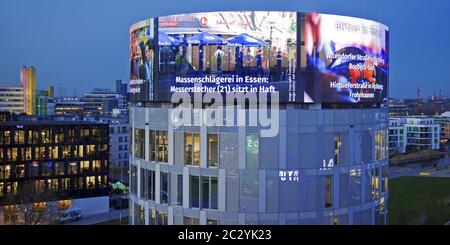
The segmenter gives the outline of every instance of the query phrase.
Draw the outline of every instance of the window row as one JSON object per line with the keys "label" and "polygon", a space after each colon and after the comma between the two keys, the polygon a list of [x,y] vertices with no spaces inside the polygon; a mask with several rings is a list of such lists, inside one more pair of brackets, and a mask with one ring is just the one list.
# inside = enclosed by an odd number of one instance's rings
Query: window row
{"label": "window row", "polygon": [[102,172],[108,172],[108,164],[107,160],[92,160],[90,161],[70,162],[54,162],[50,161],[46,162],[39,162],[35,161],[30,164],[24,164],[6,165],[0,166],[0,180],[8,179],[13,178],[36,177],[43,176],[60,176],[82,174]]}
{"label": "window row", "polygon": [[[150,130],[149,135],[149,149],[150,161],[165,163],[167,163],[169,151],[168,146],[168,132],[164,131]],[[191,166],[200,166],[200,133],[184,133],[184,164]],[[218,144],[218,134],[208,134],[207,139],[207,164],[211,167],[218,167],[218,161],[219,153]],[[134,157],[142,159],[145,159],[145,129],[134,129]]]}
{"label": "window row", "polygon": [[[63,191],[84,190],[90,190],[102,188],[107,188],[108,186],[107,176],[103,175],[101,176],[92,176],[69,178],[65,178],[57,179],[59,178],[48,179],[34,180],[34,186],[36,191],[41,192],[50,190],[59,192]],[[18,194],[18,185],[20,185],[20,182],[4,182],[0,181],[0,197],[6,196],[9,194],[15,195]]]}
{"label": "window row", "polygon": [[42,129],[31,129],[25,130],[21,129],[9,130],[0,131],[0,143],[5,145],[14,144],[40,144],[57,143],[61,143],[65,142],[72,143],[79,142],[79,139],[99,140],[103,137],[107,137],[108,135],[107,130],[99,128],[83,129],[78,129],[72,128],[68,129],[60,128],[56,128],[52,129],[48,128]]}
{"label": "window row", "polygon": [[102,144],[100,145],[87,145],[53,146],[24,147],[0,148],[0,163],[4,160],[9,161],[20,161],[35,160],[54,159],[81,158],[98,156],[104,154],[108,153],[108,144]]}
{"label": "window row", "polygon": [[[190,176],[190,188],[189,192],[190,198],[190,207],[194,208],[211,209],[217,209],[218,205],[218,181],[217,177],[201,176]],[[183,206],[183,175],[179,174],[160,172],[159,184],[160,188],[160,203],[165,204]],[[156,200],[156,180],[155,171],[145,169],[141,169],[140,182],[140,197],[154,201]],[[137,188],[132,188],[132,190],[137,190]]]}

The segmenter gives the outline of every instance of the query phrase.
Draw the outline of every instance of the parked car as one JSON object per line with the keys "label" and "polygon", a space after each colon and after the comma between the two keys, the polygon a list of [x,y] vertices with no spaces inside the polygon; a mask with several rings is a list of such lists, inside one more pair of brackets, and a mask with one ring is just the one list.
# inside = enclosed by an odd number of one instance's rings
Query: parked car
{"label": "parked car", "polygon": [[70,222],[80,220],[82,217],[82,212],[80,208],[77,208],[73,207],[75,208],[70,208],[62,212],[60,216],[60,223]]}

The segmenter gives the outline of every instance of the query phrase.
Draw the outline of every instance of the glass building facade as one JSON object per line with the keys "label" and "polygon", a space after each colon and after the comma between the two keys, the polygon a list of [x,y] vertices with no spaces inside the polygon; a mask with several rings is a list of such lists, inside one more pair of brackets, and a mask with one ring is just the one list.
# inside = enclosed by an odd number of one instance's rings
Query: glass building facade
{"label": "glass building facade", "polygon": [[387,141],[388,119],[386,109],[299,109],[288,106],[280,111],[280,128],[278,136],[270,138],[260,137],[259,128],[247,126],[225,127],[208,127],[204,126],[174,127],[168,119],[171,108],[155,108],[135,107],[131,108],[131,124],[132,150],[130,170],[131,197],[130,214],[132,224],[250,224],[349,224],[366,225],[386,223],[388,191],[388,145]]}
{"label": "glass building facade", "polygon": [[[181,14],[152,18],[133,24],[130,29],[130,97],[133,104],[130,110],[130,223],[137,225],[167,225],[290,224],[350,224],[361,225],[386,224],[388,191],[388,110],[383,106],[388,96],[389,48],[389,28],[383,24],[358,18],[312,13],[268,11],[223,11],[216,12]],[[269,137],[262,132],[276,124],[277,131]],[[208,115],[208,109],[218,109],[224,115]],[[262,124],[261,117],[271,119],[269,125]],[[244,114],[244,124],[235,119]],[[204,123],[205,117],[210,117],[213,124]],[[268,94],[271,100],[261,99]]]}
{"label": "glass building facade", "polygon": [[31,122],[7,121],[0,123],[0,206],[13,204],[7,202],[9,196],[15,194],[19,186],[26,181],[34,182],[34,186],[42,191],[50,190],[54,191],[59,199],[89,198],[93,197],[108,196],[109,140],[108,124],[85,122],[67,122],[47,121]]}

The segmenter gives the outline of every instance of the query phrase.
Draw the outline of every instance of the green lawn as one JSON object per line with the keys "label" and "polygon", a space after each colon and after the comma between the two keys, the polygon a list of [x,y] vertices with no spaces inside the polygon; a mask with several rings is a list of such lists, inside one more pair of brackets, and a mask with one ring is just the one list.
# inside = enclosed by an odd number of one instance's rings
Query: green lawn
{"label": "green lawn", "polygon": [[418,177],[403,177],[390,180],[389,187],[389,224],[396,225],[402,224],[405,225],[424,224],[431,225],[440,225],[444,224],[450,220],[450,178]]}

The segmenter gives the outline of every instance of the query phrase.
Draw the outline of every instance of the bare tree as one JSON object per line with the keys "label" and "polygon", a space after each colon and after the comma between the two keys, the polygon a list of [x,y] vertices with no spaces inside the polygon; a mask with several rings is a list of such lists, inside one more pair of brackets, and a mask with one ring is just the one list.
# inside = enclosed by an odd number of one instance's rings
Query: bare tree
{"label": "bare tree", "polygon": [[4,215],[11,225],[34,225],[53,224],[57,224],[62,210],[61,210],[56,199],[56,193],[52,190],[43,190],[36,187],[33,181],[27,181],[19,183],[16,193],[11,193],[7,196],[6,201],[8,205],[4,209]]}

